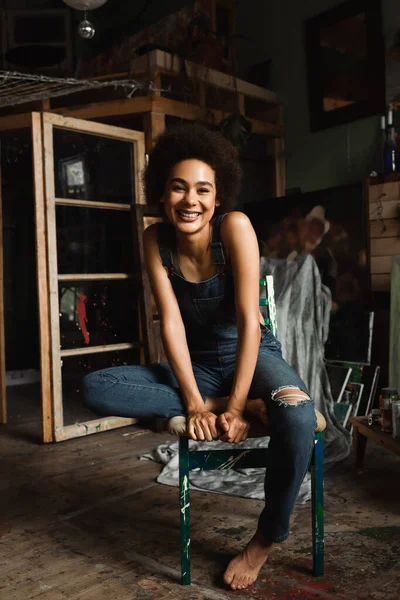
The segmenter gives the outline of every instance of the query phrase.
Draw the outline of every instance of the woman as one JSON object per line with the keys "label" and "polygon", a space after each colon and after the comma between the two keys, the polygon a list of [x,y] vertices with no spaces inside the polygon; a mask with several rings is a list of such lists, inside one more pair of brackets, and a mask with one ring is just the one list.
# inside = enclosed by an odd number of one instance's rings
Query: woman
{"label": "woman", "polygon": [[241,176],[236,149],[221,136],[196,125],[182,125],[162,133],[151,153],[145,175],[146,196],[148,204],[161,203],[168,222],[148,227],[143,239],[147,270],[161,319],[161,334],[169,364],[110,368],[90,374],[84,379],[88,406],[98,412],[129,417],[176,417],[175,421],[187,418],[187,435],[194,440],[220,440],[235,443],[246,439],[249,427],[245,417],[246,412],[265,422],[267,414],[271,430],[266,483],[266,504],[261,514],[256,532],[245,548],[227,567],[223,580],[233,589],[244,589],[254,582],[274,543],[284,541],[289,536],[289,521],[298,491],[308,467],[313,447],[316,421],[313,404],[301,379],[282,358],[280,344],[264,325],[259,309],[259,254],[256,236],[248,218],[240,212],[228,212],[238,194]]}

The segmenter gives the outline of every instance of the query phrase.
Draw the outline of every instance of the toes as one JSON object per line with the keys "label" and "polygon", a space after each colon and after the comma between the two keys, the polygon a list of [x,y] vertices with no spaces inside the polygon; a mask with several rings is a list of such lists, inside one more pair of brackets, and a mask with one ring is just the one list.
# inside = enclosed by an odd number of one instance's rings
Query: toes
{"label": "toes", "polygon": [[226,585],[227,584],[229,586],[231,585],[234,578],[234,572],[227,570],[225,573],[223,578]]}

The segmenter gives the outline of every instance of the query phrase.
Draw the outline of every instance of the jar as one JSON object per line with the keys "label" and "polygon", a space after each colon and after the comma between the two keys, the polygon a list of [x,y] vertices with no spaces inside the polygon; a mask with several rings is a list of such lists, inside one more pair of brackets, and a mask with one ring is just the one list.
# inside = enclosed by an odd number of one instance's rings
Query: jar
{"label": "jar", "polygon": [[398,393],[396,388],[391,388],[382,388],[380,394],[379,402],[381,414],[381,428],[383,432],[392,433],[392,423],[393,419],[392,414],[392,403],[398,400]]}

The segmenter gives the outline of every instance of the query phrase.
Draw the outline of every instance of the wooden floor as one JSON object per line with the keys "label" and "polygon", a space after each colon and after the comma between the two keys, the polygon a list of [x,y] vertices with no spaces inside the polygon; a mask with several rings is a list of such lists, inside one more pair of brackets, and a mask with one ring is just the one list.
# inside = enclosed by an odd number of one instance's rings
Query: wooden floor
{"label": "wooden floor", "polygon": [[227,562],[244,544],[253,532],[262,502],[200,492],[192,492],[192,553],[194,586],[184,589],[179,583],[179,514],[177,489],[159,485],[154,481],[161,467],[153,462],[139,460],[139,456],[170,437],[135,426],[52,445],[41,446],[36,439],[40,432],[39,410],[29,393],[29,386],[9,388],[10,424],[0,427],[1,486],[0,493],[0,600],[88,600],[245,599],[374,599],[397,600],[400,596],[400,459],[375,446],[367,448],[364,471],[354,471],[350,459],[328,470],[326,477],[326,576],[317,580],[311,576],[311,548],[310,505],[298,506],[293,517],[291,538],[274,552],[252,591],[232,593],[221,584],[221,575]]}

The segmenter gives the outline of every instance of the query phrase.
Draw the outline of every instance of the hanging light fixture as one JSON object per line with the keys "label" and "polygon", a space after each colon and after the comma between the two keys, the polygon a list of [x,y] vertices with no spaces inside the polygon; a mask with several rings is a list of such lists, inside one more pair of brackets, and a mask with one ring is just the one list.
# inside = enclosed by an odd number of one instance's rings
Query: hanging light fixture
{"label": "hanging light fixture", "polygon": [[84,19],[79,23],[78,28],[78,35],[84,39],[92,39],[95,34],[95,28],[93,24],[87,19],[87,11],[96,9],[105,4],[108,0],[63,0],[63,2],[72,8],[79,10],[84,11]]}
{"label": "hanging light fixture", "polygon": [[63,0],[63,2],[74,9],[84,11],[93,10],[98,8],[105,4],[107,0]]}

